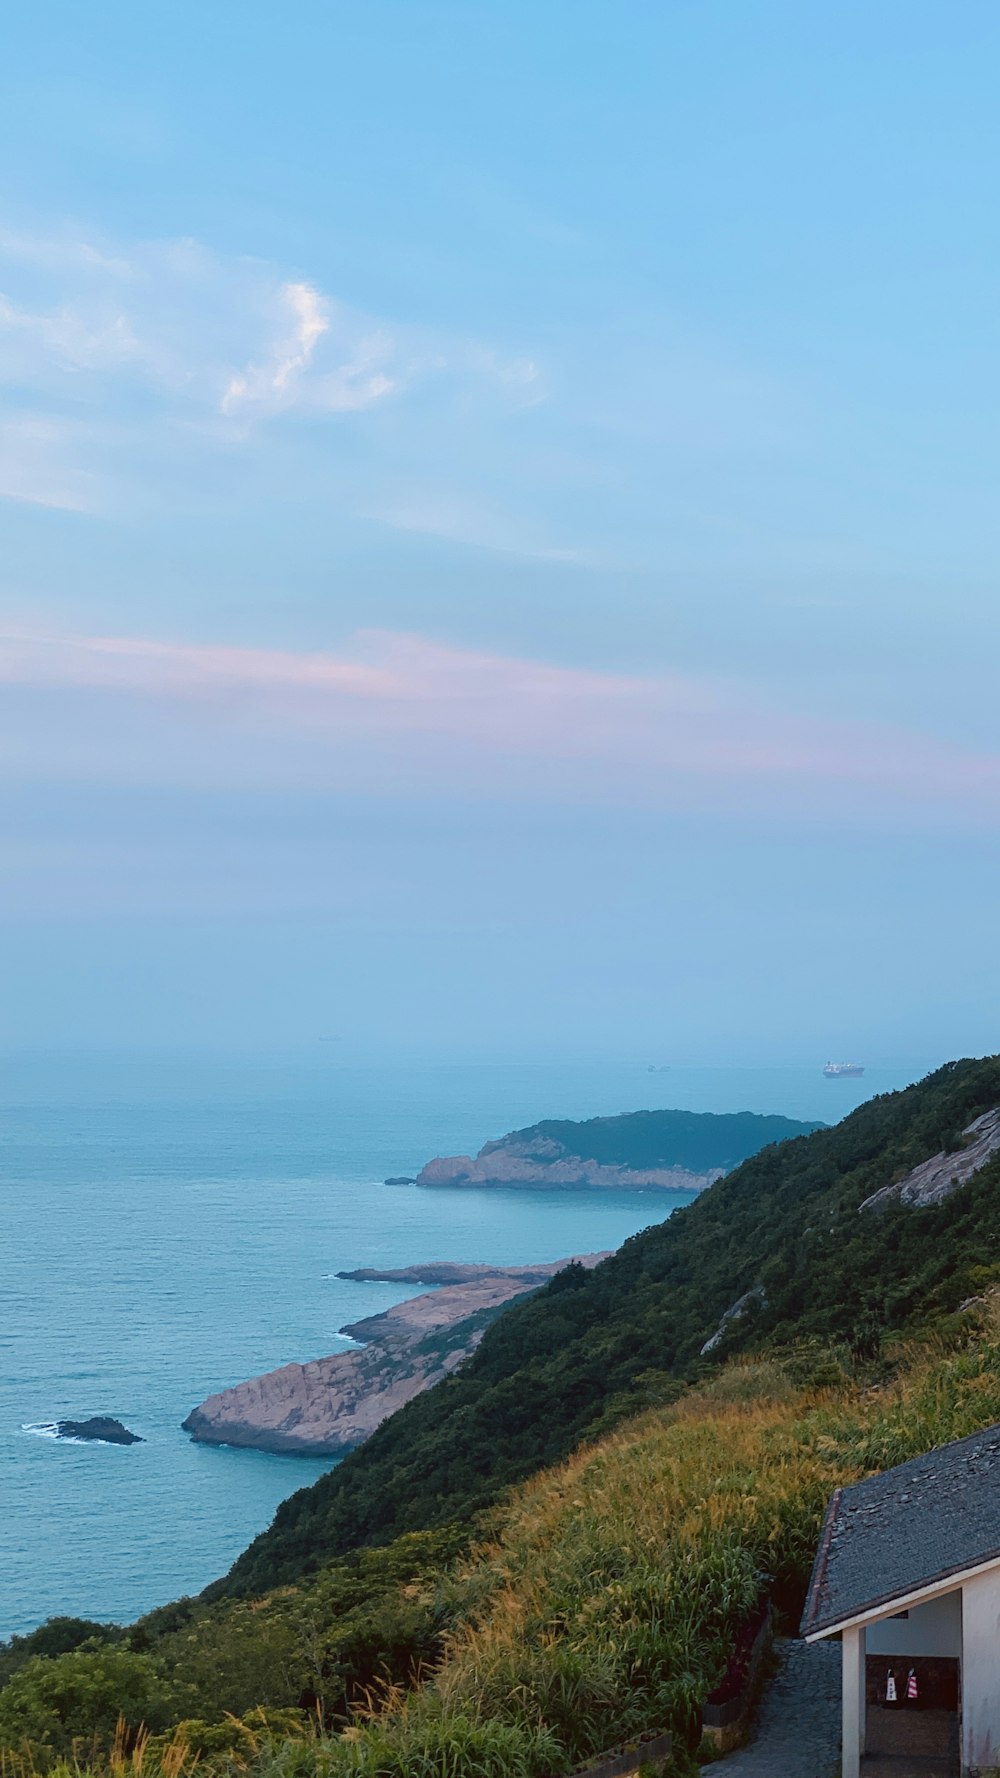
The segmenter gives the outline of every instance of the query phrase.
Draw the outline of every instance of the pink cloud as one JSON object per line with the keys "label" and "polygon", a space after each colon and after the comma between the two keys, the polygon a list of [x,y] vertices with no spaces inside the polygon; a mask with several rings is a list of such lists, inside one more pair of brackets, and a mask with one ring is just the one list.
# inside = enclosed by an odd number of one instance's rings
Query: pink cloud
{"label": "pink cloud", "polygon": [[311,781],[325,759],[336,762],[338,781],[366,782],[366,753],[392,768],[395,784],[486,789],[656,803],[724,796],[736,808],[745,795],[763,792],[773,801],[793,796],[800,809],[840,791],[869,807],[974,805],[978,818],[993,818],[1000,803],[1000,756],[963,750],[936,736],[873,723],[837,721],[779,710],[748,685],[681,674],[624,674],[556,665],[437,643],[416,635],[373,631],[360,633],[342,653],[291,651],[113,636],[0,635],[0,684],[51,693],[82,694],[168,714],[176,724],[184,707],[210,719],[216,732],[228,730],[266,742],[270,759],[283,748],[308,764]]}

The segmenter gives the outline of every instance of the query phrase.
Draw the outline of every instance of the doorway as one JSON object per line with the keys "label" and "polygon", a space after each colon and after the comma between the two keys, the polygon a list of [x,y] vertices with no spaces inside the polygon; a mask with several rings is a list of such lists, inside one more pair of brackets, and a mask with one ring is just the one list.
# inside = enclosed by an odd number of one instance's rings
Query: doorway
{"label": "doorway", "polygon": [[[866,1658],[866,1714],[865,1753],[860,1766],[864,1778],[917,1778],[957,1778],[960,1771],[959,1697],[960,1667],[957,1658],[873,1655]],[[908,1689],[916,1691],[916,1697],[907,1696]]]}

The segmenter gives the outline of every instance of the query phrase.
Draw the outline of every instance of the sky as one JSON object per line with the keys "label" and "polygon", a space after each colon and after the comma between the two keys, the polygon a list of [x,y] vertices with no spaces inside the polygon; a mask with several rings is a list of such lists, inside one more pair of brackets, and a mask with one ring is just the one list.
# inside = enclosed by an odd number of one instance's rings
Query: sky
{"label": "sky", "polygon": [[998,590],[1000,445],[1000,215],[996,202],[1000,12],[985,1],[804,7],[795,0],[463,0],[73,4],[36,0],[4,19],[0,114],[0,1049],[46,1052],[275,1049],[367,1060],[627,1059],[700,1063],[940,1060],[1000,1048]]}

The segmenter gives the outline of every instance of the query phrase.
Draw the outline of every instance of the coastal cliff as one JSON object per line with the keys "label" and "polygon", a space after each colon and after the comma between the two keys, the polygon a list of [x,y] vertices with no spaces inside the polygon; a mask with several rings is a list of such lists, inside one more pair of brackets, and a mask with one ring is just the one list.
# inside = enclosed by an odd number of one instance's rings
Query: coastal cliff
{"label": "coastal cliff", "polygon": [[808,1133],[822,1126],[781,1117],[752,1114],[703,1114],[670,1110],[637,1112],[582,1121],[549,1120],[486,1143],[475,1157],[464,1155],[434,1158],[423,1167],[415,1182],[424,1187],[509,1187],[540,1190],[616,1189],[700,1192],[768,1144]]}
{"label": "coastal cliff", "polygon": [[268,1451],[339,1457],[363,1442],[388,1416],[450,1373],[475,1349],[490,1322],[505,1304],[533,1290],[573,1262],[591,1268],[608,1255],[599,1253],[539,1265],[504,1268],[436,1261],[388,1273],[366,1268],[344,1276],[399,1281],[442,1282],[442,1286],[340,1329],[365,1345],[303,1364],[289,1364],[210,1396],[189,1414],[182,1425],[197,1442],[234,1445]]}
{"label": "coastal cliff", "polygon": [[544,1139],[518,1145],[508,1138],[502,1143],[489,1143],[477,1156],[437,1157],[426,1164],[417,1177],[416,1184],[428,1187],[467,1186],[507,1186],[539,1190],[616,1189],[620,1190],[655,1189],[679,1192],[700,1192],[723,1176],[722,1168],[711,1168],[698,1173],[679,1166],[660,1168],[633,1168],[623,1165],[603,1164],[594,1159],[565,1154],[556,1143]]}

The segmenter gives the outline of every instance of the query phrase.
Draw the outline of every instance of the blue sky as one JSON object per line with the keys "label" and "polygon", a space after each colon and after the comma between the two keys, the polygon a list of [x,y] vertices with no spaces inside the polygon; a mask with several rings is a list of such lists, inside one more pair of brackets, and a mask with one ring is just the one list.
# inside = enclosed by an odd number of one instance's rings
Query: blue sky
{"label": "blue sky", "polygon": [[57,5],[39,0],[7,21],[0,87],[0,937],[5,955],[0,1043],[10,1047],[304,1047],[336,1031],[346,1056],[661,1056],[699,1061],[824,1059],[829,1052],[926,1059],[997,1047],[999,357],[996,86],[1000,17],[990,5],[529,4]]}

